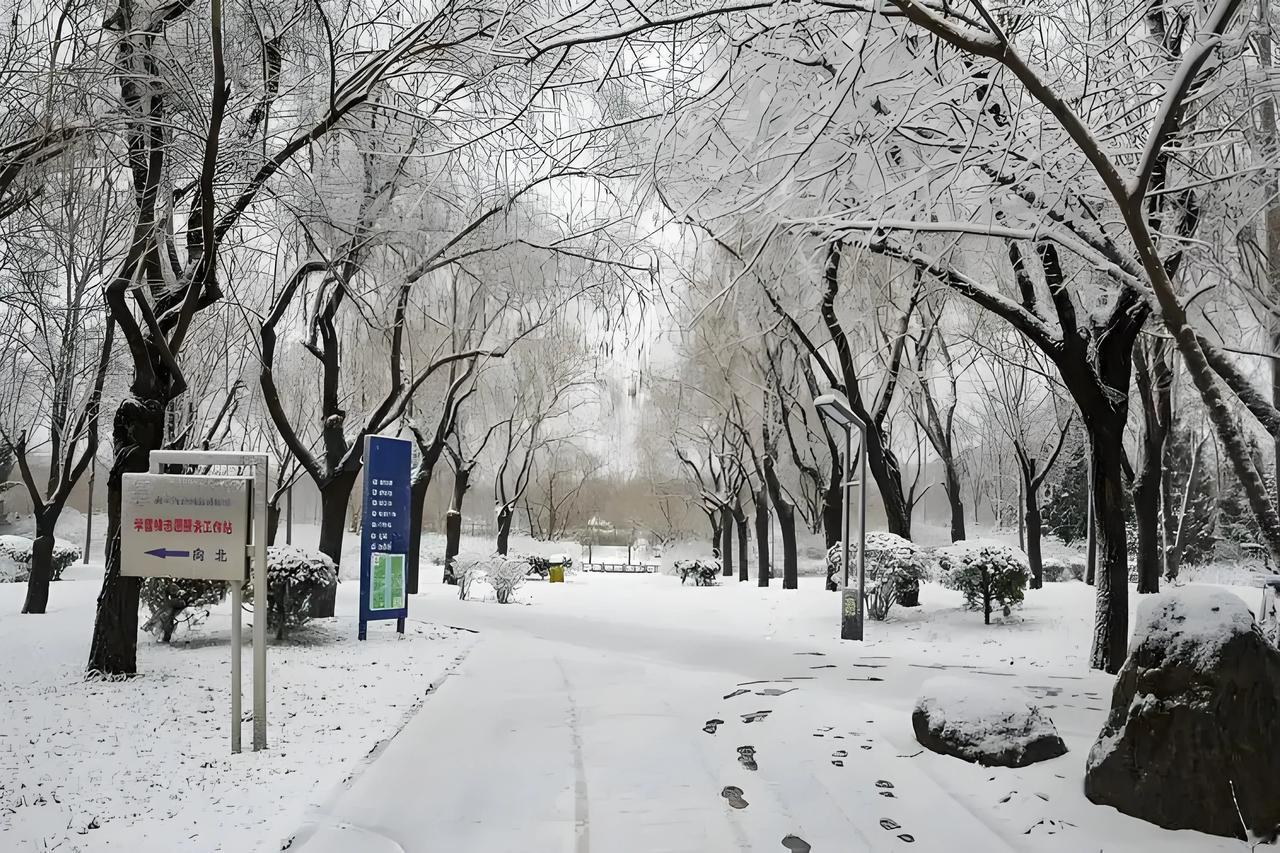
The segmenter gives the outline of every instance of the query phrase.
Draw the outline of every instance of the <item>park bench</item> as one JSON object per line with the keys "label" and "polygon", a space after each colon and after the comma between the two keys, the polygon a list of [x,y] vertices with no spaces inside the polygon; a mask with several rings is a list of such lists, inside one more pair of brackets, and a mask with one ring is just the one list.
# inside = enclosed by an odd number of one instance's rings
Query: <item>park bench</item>
{"label": "park bench", "polygon": [[616,562],[603,562],[599,563],[588,563],[583,566],[584,570],[590,572],[619,573],[653,573],[657,568],[657,564],[649,562],[630,563]]}

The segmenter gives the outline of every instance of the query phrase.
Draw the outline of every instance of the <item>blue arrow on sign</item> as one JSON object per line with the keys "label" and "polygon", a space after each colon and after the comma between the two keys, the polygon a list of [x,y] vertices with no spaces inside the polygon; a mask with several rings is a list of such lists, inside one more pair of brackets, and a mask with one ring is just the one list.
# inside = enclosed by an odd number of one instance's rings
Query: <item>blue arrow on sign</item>
{"label": "blue arrow on sign", "polygon": [[163,547],[146,551],[146,555],[157,557],[161,559],[165,559],[171,557],[190,557],[190,551],[169,550]]}

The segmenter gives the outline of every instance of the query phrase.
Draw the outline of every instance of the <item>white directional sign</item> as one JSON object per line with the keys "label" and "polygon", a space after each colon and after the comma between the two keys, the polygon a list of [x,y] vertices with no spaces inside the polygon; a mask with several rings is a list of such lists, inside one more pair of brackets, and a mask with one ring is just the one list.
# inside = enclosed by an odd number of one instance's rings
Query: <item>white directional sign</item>
{"label": "white directional sign", "polygon": [[245,579],[251,485],[249,478],[193,475],[124,474],[121,529],[122,543],[121,574],[129,576],[215,579],[236,581]]}

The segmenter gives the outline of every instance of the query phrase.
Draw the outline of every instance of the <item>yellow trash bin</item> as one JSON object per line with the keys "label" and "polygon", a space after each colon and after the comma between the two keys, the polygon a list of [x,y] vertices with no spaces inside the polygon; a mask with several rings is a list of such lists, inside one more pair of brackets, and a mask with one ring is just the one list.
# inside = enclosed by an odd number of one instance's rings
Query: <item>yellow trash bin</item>
{"label": "yellow trash bin", "polygon": [[564,569],[565,558],[558,556],[549,558],[549,568],[548,583],[563,583],[565,575],[565,567]]}

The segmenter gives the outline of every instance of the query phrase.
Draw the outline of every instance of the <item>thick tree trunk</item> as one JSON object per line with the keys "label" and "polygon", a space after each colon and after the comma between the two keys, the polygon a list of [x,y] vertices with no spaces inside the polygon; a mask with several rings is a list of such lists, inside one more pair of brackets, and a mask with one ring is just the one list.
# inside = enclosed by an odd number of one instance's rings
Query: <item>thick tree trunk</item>
{"label": "thick tree trunk", "polygon": [[783,541],[783,589],[798,589],[798,565],[794,506],[785,496],[776,473],[774,459],[766,454],[762,463],[768,492],[778,521],[779,530]]}
{"label": "thick tree trunk", "polygon": [[789,503],[785,502],[775,503],[775,511],[777,515],[783,546],[783,588],[787,590],[793,590],[798,588],[798,558],[794,508]]}
{"label": "thick tree trunk", "polygon": [[446,545],[444,558],[443,583],[457,585],[457,579],[454,562],[460,550],[460,544],[465,496],[469,488],[471,469],[464,467],[454,471],[452,506],[446,517]]}
{"label": "thick tree trunk", "polygon": [[822,519],[826,548],[829,549],[840,541],[842,531],[843,511],[843,488],[841,482],[841,460],[837,458],[833,462],[830,476],[823,494]]}
{"label": "thick tree trunk", "polygon": [[769,542],[770,515],[766,495],[762,492],[753,495],[755,508],[754,515],[754,522],[757,547],[758,587],[768,587],[771,574]]}
{"label": "thick tree trunk", "polygon": [[115,454],[108,479],[107,540],[103,584],[98,597],[94,630],[86,669],[88,673],[108,677],[128,676],[137,673],[136,658],[140,578],[121,576],[120,524],[122,497],[122,478],[124,473],[145,473],[149,466],[149,452],[162,446],[164,405],[161,401],[129,398],[120,403],[113,420],[113,439]]}
{"label": "thick tree trunk", "polygon": [[1025,546],[1031,574],[1030,585],[1032,589],[1040,589],[1043,585],[1043,565],[1041,549],[1042,531],[1042,519],[1035,488],[1024,482],[1024,495],[1025,511],[1023,515],[1025,523]]}
{"label": "thick tree trunk", "polygon": [[504,505],[499,512],[497,520],[498,527],[496,543],[497,553],[501,555],[506,556],[508,552],[509,540],[514,513],[513,509],[509,506]]}
{"label": "thick tree trunk", "polygon": [[[944,464],[945,484],[945,492],[950,506],[951,528],[951,539],[953,543],[966,539],[965,520],[965,511],[963,502],[962,487],[959,472],[953,460],[946,460]],[[975,502],[975,518],[977,512]]]}
{"label": "thick tree trunk", "polygon": [[1089,585],[1095,585],[1097,562],[1097,530],[1095,508],[1095,503],[1092,497],[1094,490],[1094,483],[1093,464],[1091,455],[1088,478],[1087,491],[1090,497],[1086,502],[1086,560],[1085,583]]}
{"label": "thick tree trunk", "polygon": [[1158,593],[1162,554],[1159,531],[1160,485],[1160,457],[1152,460],[1150,456],[1150,447],[1146,447],[1146,456],[1135,480],[1132,496],[1137,530],[1137,551],[1136,558],[1137,580],[1137,592],[1141,594]]}
{"label": "thick tree trunk", "polygon": [[707,513],[711,528],[711,534],[712,554],[717,559],[722,559],[721,550],[722,526],[720,520],[720,512],[710,509]]}
{"label": "thick tree trunk", "polygon": [[[341,567],[341,555],[347,520],[347,511],[356,478],[356,473],[343,473],[328,480],[319,488],[321,514],[320,525],[319,550]],[[310,596],[311,618],[331,618],[335,615],[336,599],[336,584],[315,592]]]}
{"label": "thick tree trunk", "polygon": [[749,558],[749,545],[748,520],[745,512],[740,505],[735,508],[734,518],[737,536],[739,582],[745,582],[750,579]]}
{"label": "thick tree trunk", "polygon": [[722,576],[727,577],[732,577],[734,572],[733,540],[733,520],[731,511],[725,506],[721,511],[721,519],[720,523],[722,539],[721,551],[722,557]]}
{"label": "thick tree trunk", "polygon": [[409,514],[410,530],[406,569],[406,581],[405,585],[407,594],[417,594],[419,589],[421,548],[421,544],[426,497],[430,482],[430,475],[423,477],[420,469],[415,472],[411,482]]}
{"label": "thick tree trunk", "polygon": [[52,557],[54,542],[54,532],[61,507],[51,505],[36,514],[36,534],[32,544],[30,571],[22,614],[44,614],[47,608],[53,572]]}
{"label": "thick tree trunk", "polygon": [[1095,579],[1096,599],[1094,638],[1091,656],[1091,667],[1114,674],[1118,672],[1125,659],[1128,639],[1128,568],[1124,505],[1123,447],[1122,442],[1123,421],[1114,425],[1102,423],[1096,418],[1088,424],[1092,453],[1092,494],[1097,544],[1100,559]]}
{"label": "thick tree trunk", "polygon": [[281,509],[278,502],[267,504],[267,541],[268,545],[275,545],[281,516]]}
{"label": "thick tree trunk", "polygon": [[446,542],[442,582],[455,586],[458,582],[455,570],[454,562],[459,552],[462,523],[462,514],[455,510],[448,510],[445,527]]}

